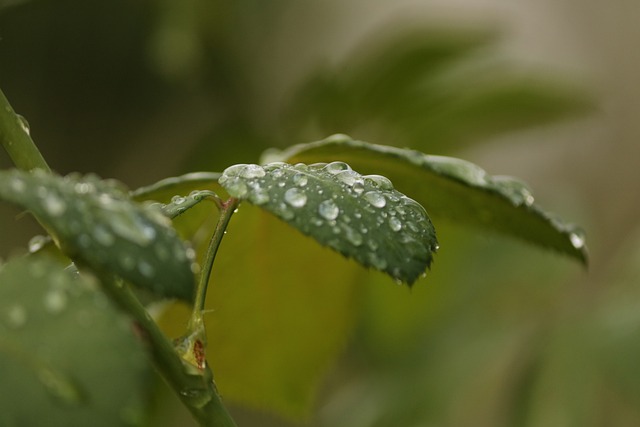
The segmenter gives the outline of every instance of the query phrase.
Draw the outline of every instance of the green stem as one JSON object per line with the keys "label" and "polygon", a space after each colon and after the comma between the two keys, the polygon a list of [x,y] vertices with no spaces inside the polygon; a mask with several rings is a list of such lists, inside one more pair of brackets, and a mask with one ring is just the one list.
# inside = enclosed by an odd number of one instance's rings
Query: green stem
{"label": "green stem", "polygon": [[0,89],[0,142],[11,158],[17,168],[28,171],[35,169],[41,169],[50,172],[50,168],[35,144],[29,134],[28,126],[24,118],[15,113],[2,91]]}
{"label": "green stem", "polygon": [[141,187],[131,192],[131,196],[137,200],[144,200],[150,198],[159,193],[165,193],[169,191],[179,192],[179,188],[183,186],[188,185],[192,187],[196,185],[210,185],[217,184],[218,180],[221,175],[220,173],[212,172],[194,172],[175,177],[166,178],[147,186]]}
{"label": "green stem", "polygon": [[240,201],[235,198],[230,198],[221,204],[220,215],[203,261],[201,268],[202,268],[196,290],[193,312],[188,327],[189,332],[193,332],[199,329],[203,323],[202,316],[204,308],[207,290],[213,265],[217,252],[228,226],[230,220]]}
{"label": "green stem", "polygon": [[235,423],[223,405],[214,383],[212,373],[207,365],[202,372],[195,371],[189,365],[185,364],[176,352],[173,346],[132,292],[130,288],[117,279],[109,275],[104,274],[100,276],[103,290],[125,311],[132,316],[141,330],[144,338],[149,345],[155,365],[168,383],[176,392],[184,404],[203,427],[236,427]]}

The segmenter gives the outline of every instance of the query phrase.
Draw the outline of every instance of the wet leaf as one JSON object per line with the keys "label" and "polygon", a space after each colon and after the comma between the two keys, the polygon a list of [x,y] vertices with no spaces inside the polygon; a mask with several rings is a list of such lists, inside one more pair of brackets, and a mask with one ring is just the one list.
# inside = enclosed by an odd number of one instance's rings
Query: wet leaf
{"label": "wet leaf", "polygon": [[264,166],[254,165],[234,165],[225,170],[218,182],[234,197],[246,200],[268,211],[315,240],[368,267],[385,272],[397,280],[412,284],[431,264],[432,254],[437,248],[434,228],[422,206],[393,188],[391,181],[379,175],[361,175],[342,162],[315,165],[272,163]]}
{"label": "wet leaf", "polygon": [[103,180],[90,176],[83,177],[72,175],[65,177],[42,173],[28,173],[14,170],[0,172],[0,198],[28,209],[48,228],[65,254],[91,268],[111,272],[138,286],[166,297],[176,297],[189,300],[193,297],[194,277],[191,267],[192,261],[184,244],[159,210],[147,209],[131,201],[125,190],[117,182]]}
{"label": "wet leaf", "polygon": [[481,227],[521,238],[531,243],[554,249],[587,263],[587,254],[583,231],[575,226],[564,222],[542,210],[534,201],[533,195],[526,185],[515,178],[492,176],[476,165],[456,158],[428,155],[412,150],[371,144],[353,140],[345,135],[337,135],[318,142],[294,146],[282,152],[267,155],[265,161],[305,162],[310,163],[343,160],[364,173],[380,173],[391,178],[401,191],[413,197],[422,204],[436,221],[444,219]]}
{"label": "wet leaf", "polygon": [[90,277],[81,276],[64,269],[64,265],[45,256],[32,256],[27,258],[15,259],[0,267],[0,379],[0,426],[136,426],[144,423],[149,367],[144,348],[135,337],[129,320],[112,306]]}

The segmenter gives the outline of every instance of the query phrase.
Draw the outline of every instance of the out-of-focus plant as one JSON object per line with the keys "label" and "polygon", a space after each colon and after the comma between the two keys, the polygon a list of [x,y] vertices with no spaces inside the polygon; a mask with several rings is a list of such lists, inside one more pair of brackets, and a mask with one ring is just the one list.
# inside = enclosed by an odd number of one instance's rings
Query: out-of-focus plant
{"label": "out-of-focus plant", "polygon": [[[407,281],[428,264],[435,241],[427,222],[418,220],[420,235],[393,239],[396,218],[382,209],[362,225],[355,213],[370,204],[363,194],[385,190],[384,209],[395,208],[396,189],[418,201],[430,213],[445,249],[458,233],[445,224],[450,221],[517,236],[585,260],[581,234],[539,210],[528,187],[514,179],[488,175],[480,168],[459,160],[425,155],[417,151],[363,143],[341,136],[314,143],[266,153],[260,166],[243,166],[228,170],[221,184],[216,174],[188,175],[180,180],[171,179],[132,192],[96,178],[6,175],[5,182],[24,180],[54,193],[65,205],[60,224],[40,219],[67,256],[47,244],[36,252],[54,253],[56,260],[11,261],[5,266],[6,282],[33,281],[35,297],[13,287],[6,299],[7,330],[51,327],[51,336],[74,329],[47,316],[86,310],[82,297],[95,299],[100,308],[109,304],[95,290],[97,276],[109,292],[112,273],[159,295],[180,297],[194,303],[186,288],[186,263],[176,270],[160,256],[173,240],[148,245],[149,235],[158,210],[174,220],[168,228],[190,243],[205,270],[212,265],[211,232],[220,239],[237,200],[248,200],[228,225],[229,232],[212,273],[212,287],[194,306],[176,304],[158,320],[168,337],[182,337],[172,350],[137,304],[124,309],[142,325],[142,343],[151,343],[152,354],[186,404],[203,419],[211,403],[220,408],[198,346],[208,341],[207,363],[216,371],[216,383],[227,400],[275,412],[286,418],[299,419],[309,413],[324,374],[342,349],[359,315],[370,323],[359,331],[356,348],[380,359],[373,369],[342,384],[319,420],[329,425],[419,425],[447,418],[441,403],[484,395],[490,403],[495,395],[467,389],[446,374],[471,368],[464,357],[449,357],[454,353],[477,354],[478,370],[493,358],[494,367],[477,384],[493,384],[516,371],[516,399],[494,400],[514,407],[513,420],[534,418],[538,407],[527,409],[544,345],[527,352],[549,336],[518,323],[501,335],[500,320],[476,321],[483,306],[474,311],[462,271],[450,278],[461,295],[427,325],[423,324],[425,288],[419,283],[404,301],[411,311],[387,297],[401,290],[377,285],[388,278],[369,273],[296,233],[295,228],[365,265]],[[134,72],[122,87],[117,84],[98,89],[105,118],[150,108],[156,97],[134,96],[131,105],[117,104],[124,93],[147,95],[157,90],[158,78],[173,82],[180,93],[196,90],[214,112],[208,134],[194,151],[188,169],[219,170],[236,162],[253,161],[259,151],[344,131],[360,138],[446,155],[484,137],[566,118],[584,111],[591,104],[582,92],[550,79],[519,72],[492,53],[500,38],[495,32],[441,30],[382,35],[369,39],[344,59],[311,73],[266,120],[254,87],[259,70],[260,33],[276,25],[287,1],[272,7],[235,3],[192,1],[176,3],[162,1],[153,6],[123,4],[131,17],[153,17],[116,34],[108,24],[96,37],[113,63],[105,69],[98,60],[86,64],[97,76]],[[87,333],[69,333],[63,346],[43,342],[41,356],[25,357],[25,370],[36,377],[22,386],[40,389],[38,400],[47,411],[71,411],[82,426],[99,411],[111,411],[104,424],[141,423],[145,413],[144,398],[150,389],[143,349],[124,330],[105,331],[126,358],[110,360],[129,375],[110,385],[111,394],[93,394],[92,360],[104,360],[105,340],[86,343]],[[5,198],[44,216],[62,208],[51,198],[20,198],[10,187]],[[77,202],[98,218],[79,223],[86,228],[98,224],[90,242],[73,228],[67,208]],[[25,342],[5,344],[3,355],[12,361],[26,353],[35,339],[24,333]],[[80,262],[82,277],[56,274],[69,258]],[[501,257],[471,252],[456,264],[490,262]],[[421,326],[442,330],[407,348]],[[48,90],[68,104],[64,73],[58,73],[61,84]],[[133,246],[119,239],[118,260],[103,244],[119,237],[132,238]],[[417,267],[403,264],[407,249],[419,250]],[[105,308],[112,322],[129,324],[131,318]],[[134,299],[115,288],[111,298],[125,305]],[[123,209],[122,221],[109,213],[109,199]],[[386,180],[364,176],[380,173],[392,179],[394,190],[386,190]],[[130,278],[121,267],[130,265],[133,251],[138,261]],[[202,200],[213,200],[223,214],[215,214]],[[66,358],[71,348],[83,348],[73,353],[87,365]],[[205,341],[200,314],[203,307],[208,328]],[[139,202],[152,199],[162,203],[150,209]],[[335,211],[352,222],[329,219]],[[155,61],[151,71],[140,65],[146,59]],[[332,205],[319,192],[336,194]],[[49,289],[48,273],[61,287]],[[367,240],[376,228],[381,242]],[[41,319],[32,317],[32,310],[44,309]],[[521,267],[527,274],[536,275],[534,266]],[[499,293],[501,282],[486,291]],[[360,194],[356,202],[338,202]],[[40,237],[31,243],[34,250],[42,243]],[[33,301],[34,307],[20,302],[26,297]],[[148,249],[160,258],[145,258]],[[16,382],[25,373],[16,368]],[[70,107],[75,116],[83,107]],[[428,243],[416,246],[410,238]],[[333,166],[308,166],[320,162]]]}

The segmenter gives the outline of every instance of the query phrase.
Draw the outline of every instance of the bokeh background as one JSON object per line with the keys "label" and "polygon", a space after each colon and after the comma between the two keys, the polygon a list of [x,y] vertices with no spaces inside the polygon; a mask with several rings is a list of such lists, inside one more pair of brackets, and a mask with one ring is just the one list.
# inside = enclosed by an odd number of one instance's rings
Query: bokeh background
{"label": "bokeh background", "polygon": [[[91,172],[121,180],[132,188],[192,170],[220,170],[229,164],[256,162],[264,149],[319,139],[340,131],[373,143],[407,146],[432,154],[454,155],[475,162],[493,174],[518,176],[529,183],[541,205],[585,227],[591,259],[588,271],[566,258],[504,238],[446,223],[439,226],[442,246],[432,273],[410,291],[363,277],[351,332],[322,381],[305,418],[268,405],[256,408],[241,399],[230,402],[240,425],[273,426],[640,426],[640,235],[639,220],[640,96],[639,3],[623,0],[605,2],[588,0],[322,1],[113,0],[106,2],[91,0],[0,0],[0,86],[15,108],[31,123],[31,134],[52,167],[60,173]],[[22,252],[38,228],[28,217],[0,205],[0,257]],[[155,425],[188,425],[188,417],[170,396],[160,396]],[[7,156],[0,156],[0,167],[11,167]]]}

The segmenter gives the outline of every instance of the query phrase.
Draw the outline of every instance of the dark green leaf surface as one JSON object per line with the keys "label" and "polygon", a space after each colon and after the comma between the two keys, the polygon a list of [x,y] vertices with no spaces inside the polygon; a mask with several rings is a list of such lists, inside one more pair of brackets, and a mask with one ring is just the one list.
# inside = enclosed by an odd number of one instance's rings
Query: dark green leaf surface
{"label": "dark green leaf surface", "polygon": [[136,339],[128,319],[113,307],[104,295],[96,289],[97,283],[64,269],[63,265],[46,257],[34,256],[11,261],[0,268],[0,386],[0,425],[9,427],[28,426],[111,427],[144,425],[145,397],[149,371],[144,349]]}
{"label": "dark green leaf surface", "polygon": [[167,297],[175,297],[190,300],[193,294],[194,280],[189,252],[159,210],[146,209],[130,200],[126,192],[113,181],[105,181],[89,176],[85,177],[73,176],[62,177],[50,174],[15,171],[1,171],[0,176],[0,198],[28,209],[48,228],[66,255],[92,268],[114,273],[136,285]]}
{"label": "dark green leaf surface", "polygon": [[560,251],[587,263],[587,254],[583,232],[578,228],[564,222],[547,213],[534,203],[533,195],[524,183],[513,178],[492,176],[476,165],[456,158],[428,155],[412,150],[371,144],[353,140],[344,135],[337,135],[318,142],[294,146],[280,153],[272,153],[264,160],[269,161],[279,160],[291,162],[325,162],[341,159],[364,173],[379,173],[389,177],[403,193],[410,195],[423,205],[433,218],[450,220],[482,227],[524,239],[529,242]]}
{"label": "dark green leaf surface", "polygon": [[328,164],[303,165],[299,164],[293,166],[283,163],[272,163],[264,166],[254,165],[236,165],[226,169],[219,181],[231,196],[246,200],[270,212],[305,234],[348,257],[353,258],[361,264],[387,273],[397,280],[412,284],[429,266],[432,260],[432,254],[437,248],[435,231],[425,211],[418,203],[395,190],[387,178],[377,175],[362,176],[344,162],[333,162]]}

